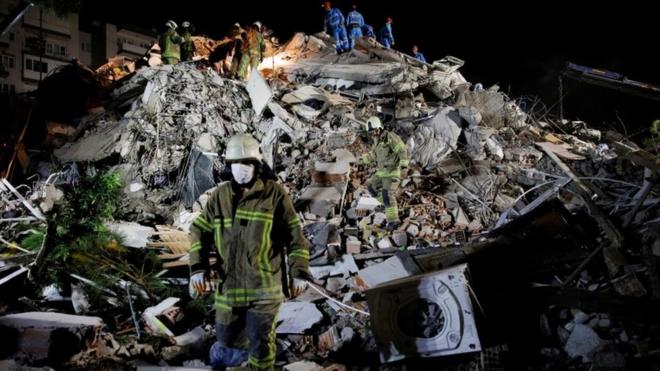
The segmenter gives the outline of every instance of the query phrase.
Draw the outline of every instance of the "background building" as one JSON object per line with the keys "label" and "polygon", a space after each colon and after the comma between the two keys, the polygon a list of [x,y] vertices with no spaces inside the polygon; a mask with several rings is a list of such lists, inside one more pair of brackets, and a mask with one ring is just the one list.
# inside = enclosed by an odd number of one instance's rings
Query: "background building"
{"label": "background building", "polygon": [[[155,32],[97,21],[92,21],[90,27],[81,27],[78,13],[61,17],[34,5],[9,30],[0,40],[0,93],[5,94],[12,92],[21,93],[36,89],[39,82],[49,73],[60,66],[70,63],[75,57],[83,64],[96,68],[106,62],[108,58],[119,55],[135,59],[141,57],[156,40]],[[7,17],[18,3],[18,1],[0,0],[0,19]]]}

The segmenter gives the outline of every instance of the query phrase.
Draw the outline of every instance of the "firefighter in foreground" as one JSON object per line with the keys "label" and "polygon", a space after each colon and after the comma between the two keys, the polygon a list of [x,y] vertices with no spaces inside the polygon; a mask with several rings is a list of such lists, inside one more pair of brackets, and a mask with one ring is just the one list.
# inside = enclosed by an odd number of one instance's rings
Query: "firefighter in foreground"
{"label": "firefighter in foreground", "polygon": [[408,166],[408,156],[406,146],[399,136],[393,132],[384,129],[382,124],[379,118],[374,116],[368,119],[367,124],[367,130],[375,142],[370,149],[369,152],[362,157],[361,162],[364,166],[376,162],[377,169],[374,175],[369,182],[369,190],[371,194],[377,197],[380,202],[384,204],[387,223],[386,229],[393,230],[397,228],[400,224],[397,202],[395,192],[398,188],[401,178],[401,169]]}
{"label": "firefighter in foreground", "polygon": [[[227,144],[225,159],[231,168],[232,179],[217,186],[200,216],[195,219],[190,229],[192,236],[192,244],[190,252],[190,293],[194,299],[200,297],[209,285],[209,254],[214,248],[218,256],[219,283],[215,293],[216,323],[217,342],[211,352],[211,360],[214,367],[238,366],[246,360],[252,369],[272,369],[275,361],[275,320],[281,304],[285,297],[282,285],[288,285],[291,296],[296,297],[305,287],[308,278],[309,244],[303,235],[301,222],[286,191],[270,176],[272,172],[262,161],[258,142],[250,135],[240,134],[232,137]],[[248,351],[235,348],[243,330],[249,342]],[[285,252],[289,263],[289,277],[283,269]]]}

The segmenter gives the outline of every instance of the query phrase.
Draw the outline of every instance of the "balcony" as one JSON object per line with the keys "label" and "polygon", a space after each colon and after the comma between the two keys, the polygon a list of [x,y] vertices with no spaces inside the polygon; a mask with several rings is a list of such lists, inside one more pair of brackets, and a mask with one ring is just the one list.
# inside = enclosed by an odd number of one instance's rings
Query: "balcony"
{"label": "balcony", "polygon": [[130,44],[125,42],[123,43],[118,43],[118,53],[126,52],[127,53],[132,54],[130,55],[140,56],[144,55],[147,51],[147,49],[141,46]]}

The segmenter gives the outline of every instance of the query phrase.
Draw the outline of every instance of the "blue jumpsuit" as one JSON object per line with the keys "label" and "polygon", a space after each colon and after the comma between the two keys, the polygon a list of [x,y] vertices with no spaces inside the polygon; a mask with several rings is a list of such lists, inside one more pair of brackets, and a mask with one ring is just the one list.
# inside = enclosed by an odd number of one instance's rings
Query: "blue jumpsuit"
{"label": "blue jumpsuit", "polygon": [[417,59],[422,62],[426,63],[426,60],[424,54],[420,52],[418,52],[413,56]]}
{"label": "blue jumpsuit", "polygon": [[391,25],[390,23],[387,23],[381,28],[380,33],[380,43],[386,48],[390,48],[392,45],[394,41],[393,36]]}
{"label": "blue jumpsuit", "polygon": [[372,26],[368,25],[369,24],[364,24],[362,27],[362,34],[367,37],[371,38],[375,38],[376,36]]}
{"label": "blue jumpsuit", "polygon": [[348,13],[346,21],[346,25],[349,31],[350,35],[350,49],[354,48],[356,39],[363,36],[362,32],[362,28],[365,24],[363,16],[358,11],[354,10]]}
{"label": "blue jumpsuit", "polygon": [[335,40],[335,46],[338,53],[340,53],[349,50],[349,46],[350,47],[344,23],[344,17],[340,10],[336,8],[331,8],[326,14],[325,19],[324,30],[331,35],[332,35]]}

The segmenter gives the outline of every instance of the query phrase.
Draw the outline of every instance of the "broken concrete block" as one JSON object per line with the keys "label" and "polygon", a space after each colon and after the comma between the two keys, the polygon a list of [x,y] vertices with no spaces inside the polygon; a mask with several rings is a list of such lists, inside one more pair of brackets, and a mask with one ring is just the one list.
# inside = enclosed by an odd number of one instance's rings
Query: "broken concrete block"
{"label": "broken concrete block", "polygon": [[372,211],[376,209],[380,204],[380,203],[376,198],[372,197],[366,197],[364,196],[359,198],[357,203],[358,204],[354,207],[359,210],[367,210]]}
{"label": "broken concrete block", "polygon": [[380,213],[376,213],[373,215],[372,224],[378,226],[379,226],[385,223],[386,219],[386,215],[383,213],[378,212]]}
{"label": "broken concrete block", "polygon": [[335,158],[335,161],[339,162],[343,162],[351,164],[357,162],[357,160],[354,154],[346,149],[342,148],[338,148],[333,151],[332,154]]}
{"label": "broken concrete block", "polygon": [[337,162],[316,162],[314,166],[314,171],[321,172],[331,174],[347,174],[350,169],[349,162]]}
{"label": "broken concrete block", "polygon": [[392,241],[387,237],[380,239],[377,244],[377,247],[380,249],[389,249],[393,247]]}
{"label": "broken concrete block", "polygon": [[48,358],[55,364],[63,362],[82,350],[87,342],[93,343],[99,331],[103,325],[102,319],[98,317],[81,316],[52,312],[24,312],[0,317],[0,326],[12,329],[16,332],[4,331],[3,340],[16,344],[16,351],[27,354],[34,360],[42,360]]}
{"label": "broken concrete block", "polygon": [[588,326],[577,324],[574,328],[565,345],[564,349],[570,357],[582,357],[583,362],[590,362],[593,355],[603,344],[603,342],[595,331]]}
{"label": "broken concrete block", "polygon": [[122,236],[122,243],[124,246],[136,248],[145,248],[152,235],[156,232],[153,228],[141,225],[134,222],[111,222],[106,224],[109,230]]}
{"label": "broken concrete block", "polygon": [[338,292],[345,288],[347,284],[346,280],[342,277],[329,277],[326,282],[325,288],[331,292]]}
{"label": "broken concrete block", "polygon": [[395,245],[399,247],[403,247],[407,246],[407,236],[406,232],[402,231],[394,231],[392,234],[392,239]]}
{"label": "broken concrete block", "polygon": [[175,337],[174,339],[175,343],[179,346],[190,346],[201,345],[208,338],[208,334],[201,325],[190,331]]}
{"label": "broken concrete block", "polygon": [[387,259],[381,263],[375,264],[365,268],[359,271],[358,275],[367,288],[372,288],[382,283],[405,277],[408,277],[418,273],[418,271],[413,265],[404,263],[401,257],[396,255]]}
{"label": "broken concrete block", "polygon": [[406,233],[410,234],[412,237],[416,237],[419,233],[419,228],[418,226],[414,224],[410,224],[406,229]]}
{"label": "broken concrete block", "polygon": [[346,253],[351,255],[358,254],[361,252],[361,244],[360,240],[356,237],[352,236],[349,236],[346,241]]}
{"label": "broken concrete block", "polygon": [[359,270],[352,255],[347,254],[340,257],[333,265],[317,266],[310,266],[309,269],[312,276],[315,280],[321,280],[327,277],[332,276],[336,276],[340,275],[344,278],[348,278],[352,274],[357,273]]}
{"label": "broken concrete block", "polygon": [[286,371],[323,371],[324,369],[323,367],[314,362],[308,361],[297,361],[299,362],[292,363],[288,365],[284,366],[283,370]]}
{"label": "broken concrete block", "polygon": [[207,133],[202,133],[197,140],[196,144],[198,149],[203,152],[212,153],[217,153],[218,149],[218,144],[216,139],[211,134]]}
{"label": "broken concrete block", "polygon": [[317,308],[315,304],[306,302],[299,302],[289,301],[283,303],[277,317],[277,323],[279,323],[276,329],[276,333],[281,334],[304,334],[306,330],[308,330],[323,319],[323,315]]}

